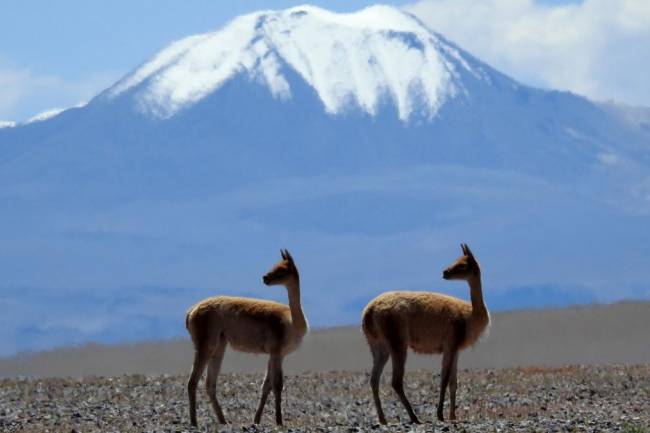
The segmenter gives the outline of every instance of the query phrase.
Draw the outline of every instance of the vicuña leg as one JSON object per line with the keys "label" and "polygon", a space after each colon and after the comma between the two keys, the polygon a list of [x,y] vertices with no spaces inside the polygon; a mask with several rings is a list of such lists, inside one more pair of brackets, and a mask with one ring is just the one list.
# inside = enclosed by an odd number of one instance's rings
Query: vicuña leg
{"label": "vicu\u00f1a leg", "polygon": [[275,399],[275,417],[277,425],[282,425],[282,412],[281,407],[282,401],[283,379],[282,363],[283,359],[281,355],[271,355],[270,361],[272,364],[272,369],[273,373],[271,382],[274,395]]}
{"label": "vicu\u00f1a leg", "polygon": [[259,425],[261,418],[262,414],[269,394],[271,390],[271,384],[273,372],[272,367],[272,362],[270,357],[267,366],[267,370],[264,381],[262,387],[262,392],[259,404],[254,419],[254,423]]}
{"label": "vicu\u00f1a leg", "polygon": [[449,386],[450,396],[450,413],[449,420],[456,420],[456,400],[457,378],[458,352],[455,352],[451,369],[450,376],[450,382]]}
{"label": "vicu\u00f1a leg", "polygon": [[216,391],[216,385],[225,351],[226,345],[226,340],[222,337],[217,344],[217,346],[208,363],[208,371],[205,385],[208,396],[215,414],[221,424],[226,424],[225,418],[217,398]]}
{"label": "vicu\u00f1a leg", "polygon": [[382,373],[389,356],[388,352],[383,347],[375,346],[371,346],[371,350],[373,358],[373,365],[370,382],[377,414],[381,424],[386,424],[385,416],[381,404],[379,393],[379,388],[381,376]]}
{"label": "vicu\u00f1a leg", "polygon": [[406,345],[400,344],[395,344],[391,349],[391,354],[393,370],[392,381],[392,386],[406,409],[412,423],[419,424],[419,421],[414,412],[405,394],[403,385],[405,366],[407,355],[407,349]]}
{"label": "vicu\u00f1a leg", "polygon": [[440,421],[444,421],[443,410],[446,391],[449,381],[451,373],[453,362],[455,356],[455,351],[451,350],[445,350],[443,354],[440,385],[439,400],[437,408],[437,417]]}
{"label": "vicu\u00f1a leg", "polygon": [[189,401],[190,421],[193,426],[197,426],[196,411],[196,392],[198,383],[202,375],[208,360],[208,351],[204,348],[195,349],[193,368],[188,381],[187,388]]}

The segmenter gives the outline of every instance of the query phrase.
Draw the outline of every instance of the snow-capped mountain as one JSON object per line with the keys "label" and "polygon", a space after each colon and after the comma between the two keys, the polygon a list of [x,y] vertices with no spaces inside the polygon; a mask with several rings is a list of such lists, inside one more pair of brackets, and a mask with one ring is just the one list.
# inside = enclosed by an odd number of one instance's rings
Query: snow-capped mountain
{"label": "snow-capped mountain", "polygon": [[413,17],[391,7],[376,6],[351,14],[336,14],[315,7],[304,6],[283,11],[255,13],[237,18],[217,32],[189,37],[174,43],[107,91],[109,99],[136,88],[133,96],[142,112],[165,118],[199,101],[217,90],[236,75],[243,73],[265,85],[274,96],[281,99],[291,97],[290,78],[285,74],[286,65],[315,90],[327,113],[338,114],[351,104],[372,115],[376,115],[382,98],[389,96],[397,109],[399,118],[406,121],[416,108],[421,114],[433,116],[445,100],[463,90],[461,74],[471,74],[488,82],[490,78],[479,65],[470,65],[457,49],[429,30]]}
{"label": "snow-capped mountain", "polygon": [[[0,321],[1,353],[93,339],[113,340],[183,334],[182,315],[187,304],[212,293],[244,293],[284,300],[283,291],[260,287],[259,278],[274,261],[278,248],[290,248],[302,270],[305,308],[313,325],[356,322],[362,304],[380,291],[397,288],[449,290],[438,274],[459,253],[458,242],[470,243],[484,266],[487,299],[511,307],[504,299],[532,299],[521,306],[544,304],[648,296],[650,242],[650,130],[643,113],[596,104],[574,94],[530,88],[501,74],[425,26],[415,17],[392,7],[374,6],[352,14],[338,14],[306,5],[281,11],[265,11],[236,18],[220,30],[176,41],[85,105],[27,124],[0,129],[0,201],[5,204],[0,219],[0,293],[8,315]],[[466,296],[464,286],[450,286],[453,293]]]}

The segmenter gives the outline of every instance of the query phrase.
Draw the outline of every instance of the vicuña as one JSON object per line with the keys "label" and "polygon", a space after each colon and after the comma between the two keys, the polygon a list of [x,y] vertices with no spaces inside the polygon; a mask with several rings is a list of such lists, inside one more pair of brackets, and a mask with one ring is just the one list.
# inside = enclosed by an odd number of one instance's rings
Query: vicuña
{"label": "vicu\u00f1a", "polygon": [[275,420],[278,425],[282,425],[281,397],[283,386],[283,375],[282,368],[283,358],[298,347],[307,331],[307,323],[301,307],[299,273],[292,257],[287,250],[281,250],[282,260],[273,267],[263,278],[264,285],[284,285],[288,293],[289,305],[258,299],[224,296],[211,297],[200,302],[189,309],[186,318],[186,326],[191,336],[195,350],[193,367],[187,386],[191,424],[196,427],[196,387],[207,364],[208,369],[206,383],[206,390],[213,409],[220,423],[225,424],[226,420],[217,398],[216,384],[226,347],[229,343],[237,351],[269,354],[267,372],[262,386],[261,397],[254,419],[254,423],[259,423],[269,392],[273,390],[275,398]]}
{"label": "vicu\u00f1a", "polygon": [[420,423],[404,392],[403,381],[408,348],[422,354],[435,354],[442,353],[442,370],[437,415],[438,419],[444,421],[443,408],[446,389],[449,384],[450,398],[450,419],[454,420],[456,416],[457,365],[459,351],[474,344],[489,324],[489,313],[483,300],[480,267],[467,244],[461,244],[463,255],[442,273],[445,280],[466,280],[470,286],[471,303],[452,297],[437,293],[400,291],[383,293],[369,303],[363,311],[362,328],[369,344],[373,359],[373,366],[371,376],[371,387],[378,417],[382,425],[387,423],[381,404],[379,393],[380,378],[384,367],[390,355],[393,362],[392,386],[408,413],[412,423]]}

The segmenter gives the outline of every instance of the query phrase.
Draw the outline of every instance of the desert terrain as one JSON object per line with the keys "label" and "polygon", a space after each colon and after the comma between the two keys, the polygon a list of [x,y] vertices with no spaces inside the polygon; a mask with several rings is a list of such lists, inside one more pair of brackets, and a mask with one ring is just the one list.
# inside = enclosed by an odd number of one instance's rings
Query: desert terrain
{"label": "desert terrain", "polygon": [[383,404],[389,424],[381,427],[377,422],[368,384],[368,374],[361,372],[311,372],[288,375],[285,381],[284,406],[285,427],[276,429],[273,420],[273,404],[268,402],[260,426],[252,425],[252,417],[258,401],[263,374],[228,373],[220,377],[218,395],[229,425],[218,427],[204,392],[199,393],[199,429],[191,429],[188,418],[184,375],[126,375],[110,378],[93,377],[82,379],[0,379],[0,432],[178,432],[201,431],[247,432],[266,431],[319,432],[355,432],[359,431],[412,432],[448,431],[455,432],[646,432],[650,427],[650,364],[636,366],[574,366],[558,368],[521,368],[464,370],[459,373],[458,422],[435,422],[434,394],[440,377],[428,371],[410,371],[406,377],[406,391],[423,425],[408,424],[406,413],[389,385],[389,374],[385,375],[382,387]]}

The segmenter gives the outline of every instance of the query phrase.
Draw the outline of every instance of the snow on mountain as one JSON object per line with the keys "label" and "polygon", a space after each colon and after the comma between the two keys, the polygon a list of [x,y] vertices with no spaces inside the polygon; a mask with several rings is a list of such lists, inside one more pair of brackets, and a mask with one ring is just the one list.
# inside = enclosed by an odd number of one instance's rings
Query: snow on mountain
{"label": "snow on mountain", "polygon": [[93,339],[103,341],[183,335],[183,312],[190,302],[219,292],[287,300],[281,289],[262,287],[260,277],[275,260],[279,248],[290,248],[300,267],[305,312],[314,326],[357,322],[360,306],[382,290],[405,288],[466,293],[466,287],[441,281],[440,270],[459,254],[458,242],[469,242],[482,264],[488,305],[498,310],[509,296],[508,308],[535,306],[546,295],[544,306],[567,302],[649,297],[650,268],[644,264],[650,255],[650,135],[646,111],[599,105],[571,93],[537,89],[515,82],[421,24],[415,17],[392,7],[374,6],[352,14],[337,14],[306,5],[282,11],[265,11],[237,18],[218,31],[176,41],[82,107],[71,108],[44,120],[0,130],[0,269],[0,303],[9,313],[0,320],[0,354]]}
{"label": "snow on mountain", "polygon": [[417,104],[423,103],[430,115],[434,115],[442,103],[462,89],[457,70],[462,68],[478,76],[487,76],[479,67],[470,65],[457,50],[420,23],[415,17],[388,6],[374,6],[351,14],[338,14],[310,6],[303,6],[281,11],[259,12],[237,18],[219,31],[186,38],[172,44],[109,90],[109,95],[116,96],[146,81],[136,96],[141,110],[165,118],[209,95],[238,73],[245,72],[266,84],[272,93],[279,98],[290,98],[291,87],[282,69],[283,64],[289,65],[315,90],[328,113],[338,114],[350,103],[356,104],[369,114],[376,115],[381,98],[388,95],[396,102],[400,119],[407,120]]}
{"label": "snow on mountain", "polygon": [[50,119],[58,115],[66,109],[62,108],[52,108],[37,114],[28,119],[26,123],[31,123],[38,122]]}

